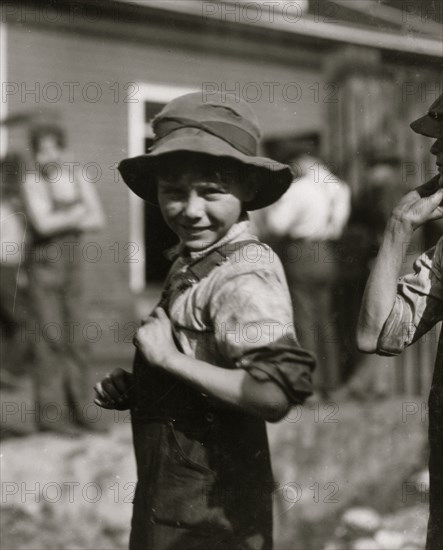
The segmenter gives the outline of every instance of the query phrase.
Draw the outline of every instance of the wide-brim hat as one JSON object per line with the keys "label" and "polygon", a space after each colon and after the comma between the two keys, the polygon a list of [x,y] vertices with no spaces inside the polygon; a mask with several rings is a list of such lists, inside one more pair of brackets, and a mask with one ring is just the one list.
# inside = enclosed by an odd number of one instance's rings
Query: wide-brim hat
{"label": "wide-brim hat", "polygon": [[191,93],[177,98],[166,105],[153,121],[154,141],[147,154],[123,160],[118,167],[123,179],[130,189],[147,202],[157,204],[157,172],[160,165],[170,155],[180,152],[196,153],[213,157],[222,165],[223,159],[233,159],[238,162],[240,174],[246,178],[249,174],[253,175],[257,185],[257,190],[253,200],[244,203],[245,210],[254,210],[270,205],[283,195],[288,188],[293,178],[293,174],[289,166],[257,155],[260,137],[260,129],[255,114],[246,102],[216,93],[205,99],[202,93]]}
{"label": "wide-brim hat", "polygon": [[439,139],[443,139],[443,93],[430,107],[427,114],[411,123],[410,126],[414,132],[425,136]]}

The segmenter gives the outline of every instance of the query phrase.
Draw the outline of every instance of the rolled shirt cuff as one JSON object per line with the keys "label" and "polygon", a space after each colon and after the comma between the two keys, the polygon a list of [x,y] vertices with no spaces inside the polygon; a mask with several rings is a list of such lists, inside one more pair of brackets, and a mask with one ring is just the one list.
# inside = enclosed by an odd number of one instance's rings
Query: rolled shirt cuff
{"label": "rolled shirt cuff", "polygon": [[236,367],[244,369],[256,380],[263,382],[272,380],[284,391],[292,405],[300,404],[313,393],[312,372],[315,367],[315,360],[313,355],[299,346],[296,342],[292,344],[278,342],[267,346],[249,350],[235,361]]}

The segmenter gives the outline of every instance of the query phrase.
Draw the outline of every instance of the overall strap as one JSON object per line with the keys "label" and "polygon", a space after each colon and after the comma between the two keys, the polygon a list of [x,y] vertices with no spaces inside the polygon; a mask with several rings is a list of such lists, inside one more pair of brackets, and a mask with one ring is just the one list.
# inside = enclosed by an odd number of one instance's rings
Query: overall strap
{"label": "overall strap", "polygon": [[189,272],[192,278],[190,280],[192,284],[199,281],[208,276],[215,267],[219,266],[233,258],[234,258],[237,253],[240,254],[243,249],[250,244],[262,244],[257,241],[251,239],[227,244],[219,248],[213,250],[213,251],[203,258],[198,260],[189,266],[187,271]]}
{"label": "overall strap", "polygon": [[[205,256],[196,260],[188,266],[188,267],[179,288],[182,292],[183,291],[202,280],[210,274],[213,269],[234,258],[237,254],[241,254],[242,250],[250,244],[254,244],[260,246],[264,246],[258,240],[250,239],[227,244],[215,249]],[[168,283],[164,290],[158,307],[161,307],[167,311],[169,306],[169,302],[172,284]]]}

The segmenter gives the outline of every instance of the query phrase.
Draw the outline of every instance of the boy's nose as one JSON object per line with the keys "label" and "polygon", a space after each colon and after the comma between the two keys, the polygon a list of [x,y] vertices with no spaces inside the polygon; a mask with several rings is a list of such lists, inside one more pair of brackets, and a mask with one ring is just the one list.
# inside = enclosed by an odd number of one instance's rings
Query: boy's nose
{"label": "boy's nose", "polygon": [[184,206],[184,212],[183,212],[185,216],[191,219],[198,219],[202,217],[204,209],[204,202],[203,198],[198,195],[195,191],[191,191],[187,198],[187,200]]}

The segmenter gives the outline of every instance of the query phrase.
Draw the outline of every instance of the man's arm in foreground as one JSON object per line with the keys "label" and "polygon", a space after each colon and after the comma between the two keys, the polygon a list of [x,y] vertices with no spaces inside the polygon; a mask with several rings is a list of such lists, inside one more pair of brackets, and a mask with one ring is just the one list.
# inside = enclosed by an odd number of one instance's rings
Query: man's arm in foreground
{"label": "man's arm in foreground", "polygon": [[379,338],[388,317],[394,305],[397,293],[397,282],[402,264],[403,244],[409,241],[414,231],[425,222],[438,219],[443,216],[442,202],[443,198],[443,178],[436,177],[406,195],[395,208],[388,223],[378,255],[368,280],[363,298],[357,330],[357,345],[361,352],[372,353],[376,352]]}

